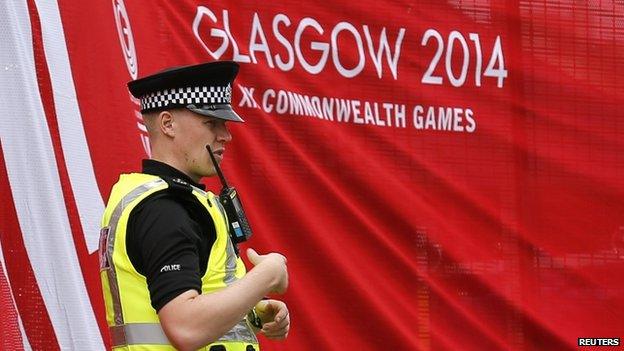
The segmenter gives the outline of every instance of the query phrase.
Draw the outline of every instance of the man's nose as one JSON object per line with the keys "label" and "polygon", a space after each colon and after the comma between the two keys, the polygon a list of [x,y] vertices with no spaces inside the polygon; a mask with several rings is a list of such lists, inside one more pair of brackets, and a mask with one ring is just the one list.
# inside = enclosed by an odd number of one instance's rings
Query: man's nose
{"label": "man's nose", "polygon": [[221,128],[220,127],[217,135],[217,139],[222,142],[228,142],[232,140],[232,136],[228,128],[224,123]]}

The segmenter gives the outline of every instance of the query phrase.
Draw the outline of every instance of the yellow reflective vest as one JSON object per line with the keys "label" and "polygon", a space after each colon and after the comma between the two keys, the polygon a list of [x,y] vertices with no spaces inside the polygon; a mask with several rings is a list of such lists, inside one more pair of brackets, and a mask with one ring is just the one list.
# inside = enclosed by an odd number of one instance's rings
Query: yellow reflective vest
{"label": "yellow reflective vest", "polygon": [[[100,239],[100,273],[106,310],[106,316],[112,339],[113,350],[155,350],[174,350],[163,331],[157,313],[151,305],[149,292],[145,276],[137,272],[128,255],[126,245],[127,224],[131,211],[145,198],[169,187],[168,183],[156,176],[138,173],[121,175],[119,180],[113,187],[103,218]],[[236,254],[228,233],[227,219],[221,206],[213,193],[188,185],[192,188],[192,193],[203,206],[212,218],[216,228],[216,239],[211,249],[206,271],[202,278],[202,294],[207,294],[224,288],[244,276],[246,272],[243,262]],[[244,351],[259,350],[258,342],[254,333],[247,320],[243,319],[216,342],[200,349],[214,351]]]}

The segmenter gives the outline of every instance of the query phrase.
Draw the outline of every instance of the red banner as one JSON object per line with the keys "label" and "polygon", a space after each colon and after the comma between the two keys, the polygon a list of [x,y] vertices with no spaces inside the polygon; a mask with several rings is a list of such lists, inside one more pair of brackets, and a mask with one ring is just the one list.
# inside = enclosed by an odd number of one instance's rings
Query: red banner
{"label": "red banner", "polygon": [[[282,298],[291,310],[292,330],[286,342],[261,341],[264,350],[553,350],[620,345],[624,321],[624,254],[624,129],[621,108],[624,104],[624,5],[614,0],[585,3],[530,1],[449,1],[331,3],[299,2],[102,1],[92,2],[28,0],[4,4],[2,63],[6,61],[0,93],[3,102],[0,130],[2,208],[0,226],[0,310],[10,317],[0,325],[4,348],[98,349],[109,345],[97,268],[97,229],[103,205],[120,173],[140,170],[140,160],[150,152],[137,101],[131,98],[125,83],[168,67],[218,60],[234,60],[242,65],[233,89],[233,106],[247,123],[230,125],[233,136],[223,163],[224,172],[242,196],[255,235],[248,245],[262,252],[278,251],[287,256],[292,286]],[[215,178],[206,182],[214,192],[221,187]]]}

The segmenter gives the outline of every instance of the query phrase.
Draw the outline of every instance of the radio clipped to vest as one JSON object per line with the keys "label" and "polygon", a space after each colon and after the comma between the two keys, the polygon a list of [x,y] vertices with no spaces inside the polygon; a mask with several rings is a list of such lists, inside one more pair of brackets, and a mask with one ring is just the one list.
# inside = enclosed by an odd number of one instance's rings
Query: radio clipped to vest
{"label": "radio clipped to vest", "polygon": [[229,186],[215,158],[210,145],[205,145],[208,151],[215,169],[220,179],[223,186],[219,195],[219,201],[225,210],[228,219],[230,236],[232,241],[235,245],[248,240],[252,235],[252,231],[243,209],[241,201],[235,188]]}

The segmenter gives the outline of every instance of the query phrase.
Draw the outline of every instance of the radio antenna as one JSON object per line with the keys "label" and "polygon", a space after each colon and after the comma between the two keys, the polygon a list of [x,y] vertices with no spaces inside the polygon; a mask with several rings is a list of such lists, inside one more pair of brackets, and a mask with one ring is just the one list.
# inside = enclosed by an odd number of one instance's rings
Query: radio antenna
{"label": "radio antenna", "polygon": [[207,143],[206,148],[209,153],[215,169],[219,177],[224,188],[229,188],[229,187],[225,178],[217,162],[210,146]]}

